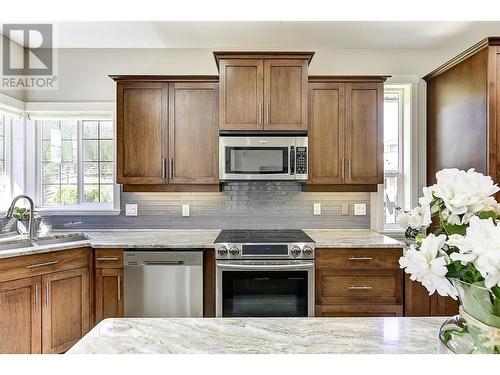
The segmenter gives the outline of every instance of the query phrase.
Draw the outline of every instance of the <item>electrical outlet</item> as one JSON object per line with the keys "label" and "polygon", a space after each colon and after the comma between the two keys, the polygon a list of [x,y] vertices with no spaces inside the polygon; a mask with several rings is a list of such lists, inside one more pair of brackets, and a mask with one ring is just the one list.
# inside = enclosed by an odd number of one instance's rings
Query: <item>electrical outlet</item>
{"label": "electrical outlet", "polygon": [[349,214],[349,204],[342,204],[341,207],[341,215],[346,216],[350,215]]}
{"label": "electrical outlet", "polygon": [[321,215],[321,203],[314,203],[313,214],[316,215]]}
{"label": "electrical outlet", "polygon": [[126,204],[125,207],[125,215],[128,216],[136,216],[138,215],[138,211],[137,204]]}
{"label": "electrical outlet", "polygon": [[190,215],[190,205],[188,204],[183,204],[182,207],[182,216],[185,217],[189,217]]}
{"label": "electrical outlet", "polygon": [[366,215],[366,204],[354,204],[354,215],[358,216],[362,216]]}

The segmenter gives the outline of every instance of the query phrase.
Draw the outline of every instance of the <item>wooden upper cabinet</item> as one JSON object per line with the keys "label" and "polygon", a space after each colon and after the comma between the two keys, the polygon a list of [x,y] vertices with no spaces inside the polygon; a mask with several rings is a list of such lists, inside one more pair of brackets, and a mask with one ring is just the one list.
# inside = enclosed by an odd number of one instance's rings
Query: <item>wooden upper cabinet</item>
{"label": "wooden upper cabinet", "polygon": [[41,292],[40,277],[35,277],[0,283],[0,354],[18,354],[41,353],[41,342],[40,338],[41,332]]}
{"label": "wooden upper cabinet", "polygon": [[218,83],[201,83],[171,83],[169,89],[169,183],[176,184],[218,184]]}
{"label": "wooden upper cabinet", "polygon": [[345,110],[345,83],[314,83],[309,85],[309,130],[308,134],[309,140],[309,183],[318,184],[342,184],[345,172],[344,148]]}
{"label": "wooden upper cabinet", "polygon": [[166,87],[162,82],[119,82],[117,90],[117,182],[123,184],[158,184],[165,183],[165,175],[164,142],[166,142],[166,110],[167,106]]}
{"label": "wooden upper cabinet", "polygon": [[307,131],[308,112],[307,97],[308,82],[308,64],[314,53],[268,52],[214,52],[219,69],[220,77],[219,111],[220,115],[219,126],[220,130],[255,130],[286,131],[290,130],[301,131]]}
{"label": "wooden upper cabinet", "polygon": [[259,59],[228,59],[220,61],[220,124],[219,126],[221,130],[263,130],[263,60]]}
{"label": "wooden upper cabinet", "polygon": [[42,276],[42,353],[60,353],[66,351],[78,341],[81,337],[87,333],[90,328],[90,305],[89,282],[89,272],[88,267],[83,267],[77,269],[62,271]]}
{"label": "wooden upper cabinet", "polygon": [[356,184],[379,184],[383,183],[383,84],[379,83],[348,83],[346,86],[346,134],[345,139],[346,143],[345,150],[347,159],[345,178],[347,183]]}
{"label": "wooden upper cabinet", "polygon": [[264,130],[307,130],[307,121],[308,105],[307,101],[308,75],[308,60],[285,59],[287,60],[264,60],[264,87],[265,113]]}

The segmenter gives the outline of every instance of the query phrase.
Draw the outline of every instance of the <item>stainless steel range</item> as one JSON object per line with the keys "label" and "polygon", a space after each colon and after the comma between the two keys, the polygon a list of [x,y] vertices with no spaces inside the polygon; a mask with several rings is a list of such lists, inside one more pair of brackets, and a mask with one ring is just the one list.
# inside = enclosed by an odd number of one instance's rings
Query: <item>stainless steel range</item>
{"label": "stainless steel range", "polygon": [[216,317],[291,317],[314,316],[314,256],[315,246],[314,241],[301,230],[223,230],[215,240],[216,260]]}

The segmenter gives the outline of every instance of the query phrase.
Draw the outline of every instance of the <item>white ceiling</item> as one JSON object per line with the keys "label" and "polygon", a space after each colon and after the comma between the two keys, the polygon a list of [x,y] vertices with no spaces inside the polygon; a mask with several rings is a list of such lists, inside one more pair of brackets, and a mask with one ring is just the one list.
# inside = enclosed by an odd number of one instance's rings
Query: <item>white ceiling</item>
{"label": "white ceiling", "polygon": [[56,35],[55,42],[57,47],[64,48],[198,48],[221,49],[319,49],[404,49],[439,48],[452,46],[467,47],[485,37],[500,35],[500,22],[438,22],[434,21],[418,22],[347,22],[170,22],[59,22],[55,24]]}

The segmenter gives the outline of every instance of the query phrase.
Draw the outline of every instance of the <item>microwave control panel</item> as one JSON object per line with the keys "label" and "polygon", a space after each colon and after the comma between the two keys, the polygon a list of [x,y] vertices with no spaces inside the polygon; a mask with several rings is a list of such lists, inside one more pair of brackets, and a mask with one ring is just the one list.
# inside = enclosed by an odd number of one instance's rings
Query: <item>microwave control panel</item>
{"label": "microwave control panel", "polygon": [[296,147],[296,174],[307,174],[307,148],[305,147]]}

